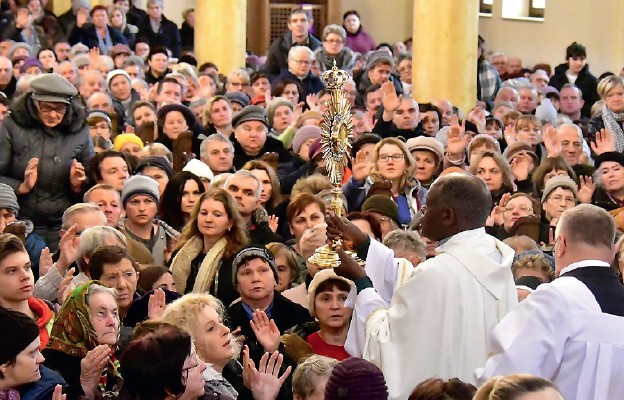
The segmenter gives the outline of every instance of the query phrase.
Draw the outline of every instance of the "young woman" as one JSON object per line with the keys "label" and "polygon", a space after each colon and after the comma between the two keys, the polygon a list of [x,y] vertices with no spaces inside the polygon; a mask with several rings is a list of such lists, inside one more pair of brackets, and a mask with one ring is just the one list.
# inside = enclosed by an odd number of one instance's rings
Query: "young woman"
{"label": "young woman", "polygon": [[273,168],[266,162],[259,160],[253,160],[248,162],[243,166],[242,170],[248,170],[258,179],[261,184],[262,189],[260,197],[261,206],[264,207],[269,216],[269,224],[272,230],[284,237],[283,234],[288,235],[288,231],[286,217],[286,209],[288,202],[282,195],[280,186],[280,182]]}
{"label": "young woman", "polygon": [[479,155],[470,166],[470,172],[484,181],[492,197],[493,205],[497,205],[504,194],[513,192],[513,186],[511,170],[509,164],[498,152],[486,151]]}
{"label": "young woman", "polygon": [[120,322],[115,290],[102,286],[95,281],[90,281],[73,290],[63,304],[53,325],[49,344],[42,354],[45,358],[44,365],[60,374],[68,384],[67,397],[73,399],[83,396],[92,399],[98,396],[107,396],[118,390],[121,380],[118,361],[115,355],[118,343]]}
{"label": "young woman", "polygon": [[165,222],[178,231],[182,231],[183,227],[189,222],[194,207],[199,197],[206,191],[200,178],[188,171],[182,171],[175,174],[167,184],[162,195],[159,205],[158,216]]}
{"label": "young woman", "polygon": [[232,106],[230,101],[226,96],[218,95],[209,99],[203,110],[203,116],[204,134],[207,136],[217,132],[221,133],[227,137],[230,137],[233,132],[233,128],[232,124],[233,114]]}
{"label": "young woman", "polygon": [[194,208],[189,222],[185,227],[177,245],[177,250],[170,267],[173,275],[177,291],[181,294],[192,292],[198,293],[207,292],[220,299],[225,304],[229,304],[237,298],[238,294],[233,282],[231,262],[238,251],[247,244],[249,239],[245,230],[245,224],[231,195],[223,189],[211,189],[202,195],[198,201],[199,205]]}
{"label": "young woman", "polygon": [[385,138],[375,146],[371,160],[362,152],[358,152],[352,165],[352,177],[343,187],[343,192],[349,204],[348,210],[356,210],[360,209],[372,184],[377,182],[388,181],[392,182],[392,197],[398,207],[399,213],[399,220],[401,224],[408,225],[424,203],[427,190],[421,186],[417,179],[413,177],[416,164],[412,156],[403,142],[395,138]]}
{"label": "young woman", "polygon": [[172,275],[168,268],[160,265],[153,265],[151,266],[145,266],[141,269],[137,285],[137,289],[145,293],[160,288],[175,292],[175,283]]}

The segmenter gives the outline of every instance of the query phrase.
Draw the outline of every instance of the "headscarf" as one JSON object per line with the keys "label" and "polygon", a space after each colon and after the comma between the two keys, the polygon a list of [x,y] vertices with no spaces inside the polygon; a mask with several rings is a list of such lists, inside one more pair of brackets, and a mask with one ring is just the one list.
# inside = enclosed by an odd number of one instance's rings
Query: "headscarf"
{"label": "headscarf", "polygon": [[[75,357],[83,358],[99,344],[95,330],[90,320],[90,314],[88,302],[90,289],[92,285],[100,285],[106,287],[99,281],[91,280],[84,284],[76,287],[70,294],[64,302],[58,313],[50,334],[50,339],[47,348],[54,349]],[[103,372],[100,382],[100,390],[106,390],[107,382],[107,375],[111,375],[121,379],[119,371],[119,362],[112,353],[107,368]],[[120,320],[117,316],[118,326],[120,326]],[[118,333],[117,342],[119,339],[119,329]]]}

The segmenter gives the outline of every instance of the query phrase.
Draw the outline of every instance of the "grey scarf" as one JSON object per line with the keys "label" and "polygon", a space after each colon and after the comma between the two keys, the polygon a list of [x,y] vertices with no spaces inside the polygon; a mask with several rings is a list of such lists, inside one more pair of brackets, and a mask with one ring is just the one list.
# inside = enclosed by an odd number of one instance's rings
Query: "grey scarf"
{"label": "grey scarf", "polygon": [[615,149],[618,153],[624,151],[624,132],[621,127],[620,123],[624,120],[624,113],[615,113],[611,111],[604,104],[602,107],[602,118],[605,128],[614,136],[615,142]]}

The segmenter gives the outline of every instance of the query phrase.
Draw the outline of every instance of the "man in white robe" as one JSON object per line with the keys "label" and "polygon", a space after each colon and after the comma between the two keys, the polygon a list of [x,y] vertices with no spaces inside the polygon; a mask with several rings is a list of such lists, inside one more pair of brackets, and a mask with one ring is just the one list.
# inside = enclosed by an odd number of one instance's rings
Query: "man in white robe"
{"label": "man in white robe", "polygon": [[612,217],[603,209],[587,204],[581,204],[562,213],[556,229],[554,253],[557,279],[540,287],[503,319],[493,332],[492,343],[495,353],[482,368],[476,371],[477,382],[483,382],[494,376],[515,373],[528,373],[548,379],[557,384],[566,400],[605,400],[624,398],[624,290],[610,264],[614,257],[615,224]]}
{"label": "man in white robe", "polygon": [[[447,380],[456,377],[468,382],[474,382],[473,370],[486,361],[489,351],[488,341],[491,331],[507,312],[518,303],[510,267],[514,254],[512,249],[484,232],[485,221],[490,212],[491,198],[486,186],[480,179],[468,174],[449,174],[438,179],[428,192],[427,207],[422,220],[423,235],[441,243],[436,257],[420,264],[416,269],[396,262],[385,252],[378,250],[379,243],[371,241],[366,260],[367,270],[361,269],[340,250],[342,265],[335,272],[356,281],[357,291],[353,316],[346,344],[347,351],[354,356],[360,356],[376,364],[384,372],[391,399],[406,399],[417,384],[435,375]],[[377,272],[371,271],[374,266],[378,268]],[[388,293],[393,293],[389,300]]]}

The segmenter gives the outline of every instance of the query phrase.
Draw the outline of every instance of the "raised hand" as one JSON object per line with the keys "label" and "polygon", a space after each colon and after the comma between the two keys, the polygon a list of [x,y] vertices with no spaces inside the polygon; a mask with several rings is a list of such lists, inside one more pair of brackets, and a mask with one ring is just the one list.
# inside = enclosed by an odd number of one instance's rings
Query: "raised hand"
{"label": "raised hand", "polygon": [[89,17],[89,11],[85,8],[79,8],[76,12],[76,24],[78,28],[82,28],[88,21]]}
{"label": "raised hand", "polygon": [[401,103],[402,99],[402,95],[397,96],[395,87],[393,81],[387,81],[381,86],[382,92],[382,103],[384,108],[384,112],[392,113],[398,109]]}
{"label": "raised hand", "polygon": [[562,150],[561,145],[557,139],[556,135],[556,131],[554,127],[549,124],[543,131],[542,139],[545,147],[547,151],[547,157],[555,157],[559,156]]}
{"label": "raised hand", "polygon": [[318,248],[324,246],[327,242],[327,223],[322,223],[314,226],[306,230],[303,234],[299,242],[299,249],[302,256],[307,260],[314,252]]}
{"label": "raised hand", "polygon": [[78,228],[76,223],[65,232],[61,238],[59,245],[60,253],[59,258],[56,264],[58,270],[61,275],[65,274],[67,269],[72,263],[76,261],[76,257],[77,253],[78,245],[76,238],[76,233]]}
{"label": "raised hand", "polygon": [[293,121],[296,121],[303,112],[303,108],[305,105],[305,103],[304,102],[300,102],[294,106],[293,111]]}
{"label": "raised hand", "polygon": [[525,152],[516,156],[512,159],[511,164],[511,171],[514,176],[516,181],[523,181],[527,179],[531,170],[533,169],[534,165],[533,158]]}
{"label": "raised hand", "polygon": [[459,158],[463,155],[466,148],[471,138],[471,135],[465,133],[465,119],[460,126],[457,116],[453,115],[450,121],[450,128],[447,134],[447,146],[446,150],[449,156],[453,159]]}
{"label": "raised hand", "polygon": [[89,51],[88,55],[90,63],[90,69],[92,70],[99,71],[101,66],[100,51],[99,47],[94,47],[89,50]]}
{"label": "raised hand", "polygon": [[149,297],[148,304],[148,320],[159,320],[166,306],[166,296],[164,290],[158,287]]}
{"label": "raised hand", "polygon": [[48,247],[46,247],[41,251],[39,261],[39,276],[44,276],[49,270],[53,265],[53,263],[54,263],[52,258],[51,253]]}
{"label": "raised hand", "polygon": [[86,174],[84,166],[79,162],[75,158],[71,164],[69,179],[70,177],[70,184],[73,190],[77,192],[81,190],[82,186],[86,181]]}
{"label": "raised hand", "polygon": [[504,193],[499,202],[493,209],[490,215],[486,220],[486,226],[497,226],[502,225],[504,221],[503,216],[505,209],[506,205],[511,198],[511,193]]}
{"label": "raised hand", "polygon": [[279,347],[281,336],[278,328],[273,320],[268,318],[265,312],[260,310],[255,310],[251,322],[250,320],[251,327],[258,341],[263,347],[265,351],[270,352],[276,351]]}
{"label": "raised hand", "polygon": [[16,193],[19,195],[24,195],[29,193],[33,188],[37,182],[38,176],[38,168],[39,158],[31,158],[28,163],[25,170],[24,175],[24,180],[19,186]]}
{"label": "raised hand", "polygon": [[280,389],[290,374],[293,369],[289,366],[280,378],[279,375],[283,361],[283,355],[276,351],[269,356],[268,352],[263,355],[259,363],[259,369],[255,371],[255,366],[250,372],[252,377],[250,389],[255,400],[273,400],[277,398]]}
{"label": "raised hand", "polygon": [[57,384],[54,389],[52,396],[52,400],[66,400],[66,394],[63,394],[62,391],[63,387],[59,384]]}
{"label": "raised hand", "polygon": [[474,109],[469,112],[466,119],[474,123],[477,127],[478,133],[485,133],[486,127],[486,115],[485,110],[482,106],[477,105]]}
{"label": "raised hand", "polygon": [[511,125],[509,125],[505,127],[504,132],[504,137],[505,141],[507,144],[507,146],[510,146],[518,140],[516,139],[517,133],[515,127]]}
{"label": "raised hand", "polygon": [[590,143],[592,150],[597,156],[606,152],[611,152],[615,151],[615,144],[614,137],[607,129],[603,128],[598,132],[596,134],[595,141]]}
{"label": "raised hand", "polygon": [[579,188],[577,193],[577,197],[580,203],[590,204],[592,200],[593,194],[596,188],[596,184],[593,181],[592,176],[579,176]]}
{"label": "raised hand", "polygon": [[374,163],[370,162],[368,158],[368,154],[363,150],[359,150],[356,154],[356,156],[352,163],[352,176],[355,181],[360,181],[364,180],[368,176],[369,176],[374,166]]}
{"label": "raised hand", "polygon": [[277,232],[279,221],[279,217],[278,217],[274,215],[270,215],[268,218],[268,225],[272,232]]}
{"label": "raised hand", "polygon": [[73,275],[75,271],[75,268],[70,268],[65,275],[61,281],[59,285],[59,289],[57,293],[57,302],[62,305],[72,290],[72,286]]}
{"label": "raised hand", "polygon": [[313,93],[311,93],[306,96],[306,102],[310,109],[310,110],[319,111],[320,109],[319,105],[318,104],[318,98],[317,94]]}
{"label": "raised hand", "polygon": [[80,384],[87,398],[93,399],[98,390],[99,383],[102,372],[110,359],[111,349],[108,345],[100,345],[88,352],[86,356],[80,362],[81,371],[80,376]]}

